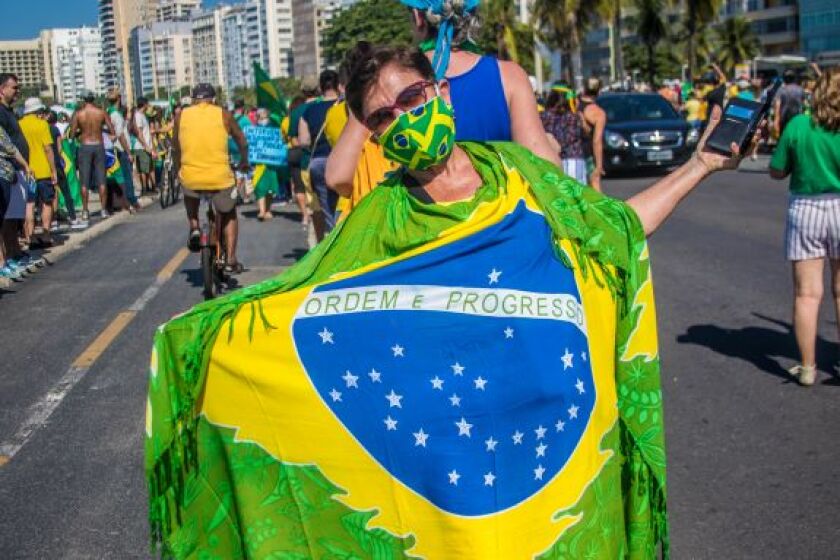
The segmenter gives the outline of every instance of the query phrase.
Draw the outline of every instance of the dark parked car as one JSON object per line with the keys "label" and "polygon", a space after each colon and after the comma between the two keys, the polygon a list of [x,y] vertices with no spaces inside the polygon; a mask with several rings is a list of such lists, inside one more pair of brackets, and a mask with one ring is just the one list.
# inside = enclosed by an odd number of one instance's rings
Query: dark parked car
{"label": "dark parked car", "polygon": [[655,93],[604,93],[597,98],[597,103],[607,113],[607,121],[604,133],[604,168],[607,173],[653,167],[667,167],[682,164],[690,158],[700,136],[671,105],[667,100]]}

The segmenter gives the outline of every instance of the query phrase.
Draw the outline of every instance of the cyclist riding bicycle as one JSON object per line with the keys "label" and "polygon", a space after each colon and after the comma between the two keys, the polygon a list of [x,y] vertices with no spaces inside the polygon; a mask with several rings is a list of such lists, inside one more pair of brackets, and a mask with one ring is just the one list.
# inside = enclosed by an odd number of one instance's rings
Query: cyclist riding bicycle
{"label": "cyclist riding bicycle", "polygon": [[193,88],[192,105],[184,108],[176,118],[173,139],[172,153],[175,167],[178,171],[184,195],[184,201],[190,229],[188,247],[192,252],[200,251],[200,235],[198,214],[201,196],[212,194],[212,204],[221,221],[227,256],[226,272],[233,274],[241,272],[243,267],[236,257],[238,222],[235,204],[235,178],[230,165],[228,137],[233,139],[242,155],[238,168],[245,171],[249,167],[247,142],[241,129],[229,112],[214,104],[216,93],[212,85],[203,83]]}

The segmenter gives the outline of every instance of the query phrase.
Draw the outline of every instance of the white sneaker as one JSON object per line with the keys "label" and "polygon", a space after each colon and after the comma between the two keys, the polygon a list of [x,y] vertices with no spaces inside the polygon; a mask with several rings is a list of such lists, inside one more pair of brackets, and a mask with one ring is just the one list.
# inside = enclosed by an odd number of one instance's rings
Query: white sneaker
{"label": "white sneaker", "polygon": [[59,222],[57,221],[53,221],[50,226],[50,232],[54,233],[59,231]]}
{"label": "white sneaker", "polygon": [[816,377],[816,366],[810,366],[796,365],[789,369],[788,372],[797,379],[800,385],[805,386],[811,386],[814,384]]}
{"label": "white sneaker", "polygon": [[74,231],[84,230],[88,227],[88,223],[77,218],[77,219],[71,221],[70,229]]}
{"label": "white sneaker", "polygon": [[100,216],[103,220],[108,218],[110,214],[105,210],[103,208],[100,212]]}

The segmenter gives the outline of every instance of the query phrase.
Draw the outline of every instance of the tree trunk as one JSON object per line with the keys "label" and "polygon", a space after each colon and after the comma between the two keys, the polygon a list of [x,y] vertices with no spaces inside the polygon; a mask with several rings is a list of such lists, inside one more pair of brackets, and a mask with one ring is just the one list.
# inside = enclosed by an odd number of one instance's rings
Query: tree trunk
{"label": "tree trunk", "polygon": [[613,80],[623,80],[624,76],[623,55],[622,51],[621,38],[622,27],[621,20],[621,0],[614,0],[614,5],[613,28],[612,39],[614,58],[614,69],[616,76],[613,77]]}
{"label": "tree trunk", "polygon": [[656,72],[655,63],[655,45],[650,43],[649,42],[646,46],[648,58],[648,81],[650,86],[652,90],[655,90],[655,76]]}
{"label": "tree trunk", "polygon": [[696,35],[697,31],[696,18],[696,12],[694,2],[688,0],[687,11],[686,29],[688,33],[688,40],[687,42],[688,54],[689,80],[693,81],[696,74]]}
{"label": "tree trunk", "polygon": [[503,25],[497,23],[496,28],[497,56],[502,60],[509,60],[509,54],[507,50],[507,46],[505,40],[505,29]]}

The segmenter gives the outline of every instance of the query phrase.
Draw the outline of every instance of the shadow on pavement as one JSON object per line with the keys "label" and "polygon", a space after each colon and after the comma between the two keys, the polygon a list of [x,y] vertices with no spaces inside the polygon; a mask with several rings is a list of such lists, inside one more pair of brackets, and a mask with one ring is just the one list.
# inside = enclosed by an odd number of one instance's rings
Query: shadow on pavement
{"label": "shadow on pavement", "polygon": [[[753,316],[783,328],[779,330],[756,326],[730,329],[714,325],[694,325],[688,328],[685,334],[676,337],[677,343],[704,346],[717,353],[747,361],[767,373],[793,383],[793,379],[777,358],[781,358],[794,363],[799,359],[791,324],[780,320],[753,312]],[[836,344],[818,336],[817,341],[817,364],[819,369],[831,375],[823,384],[840,386],[840,379],[833,370],[834,359],[838,356],[838,349]]]}
{"label": "shadow on pavement", "polygon": [[282,258],[288,258],[293,259],[298,262],[304,256],[308,253],[308,250],[301,248],[294,248],[289,252],[284,254]]}

